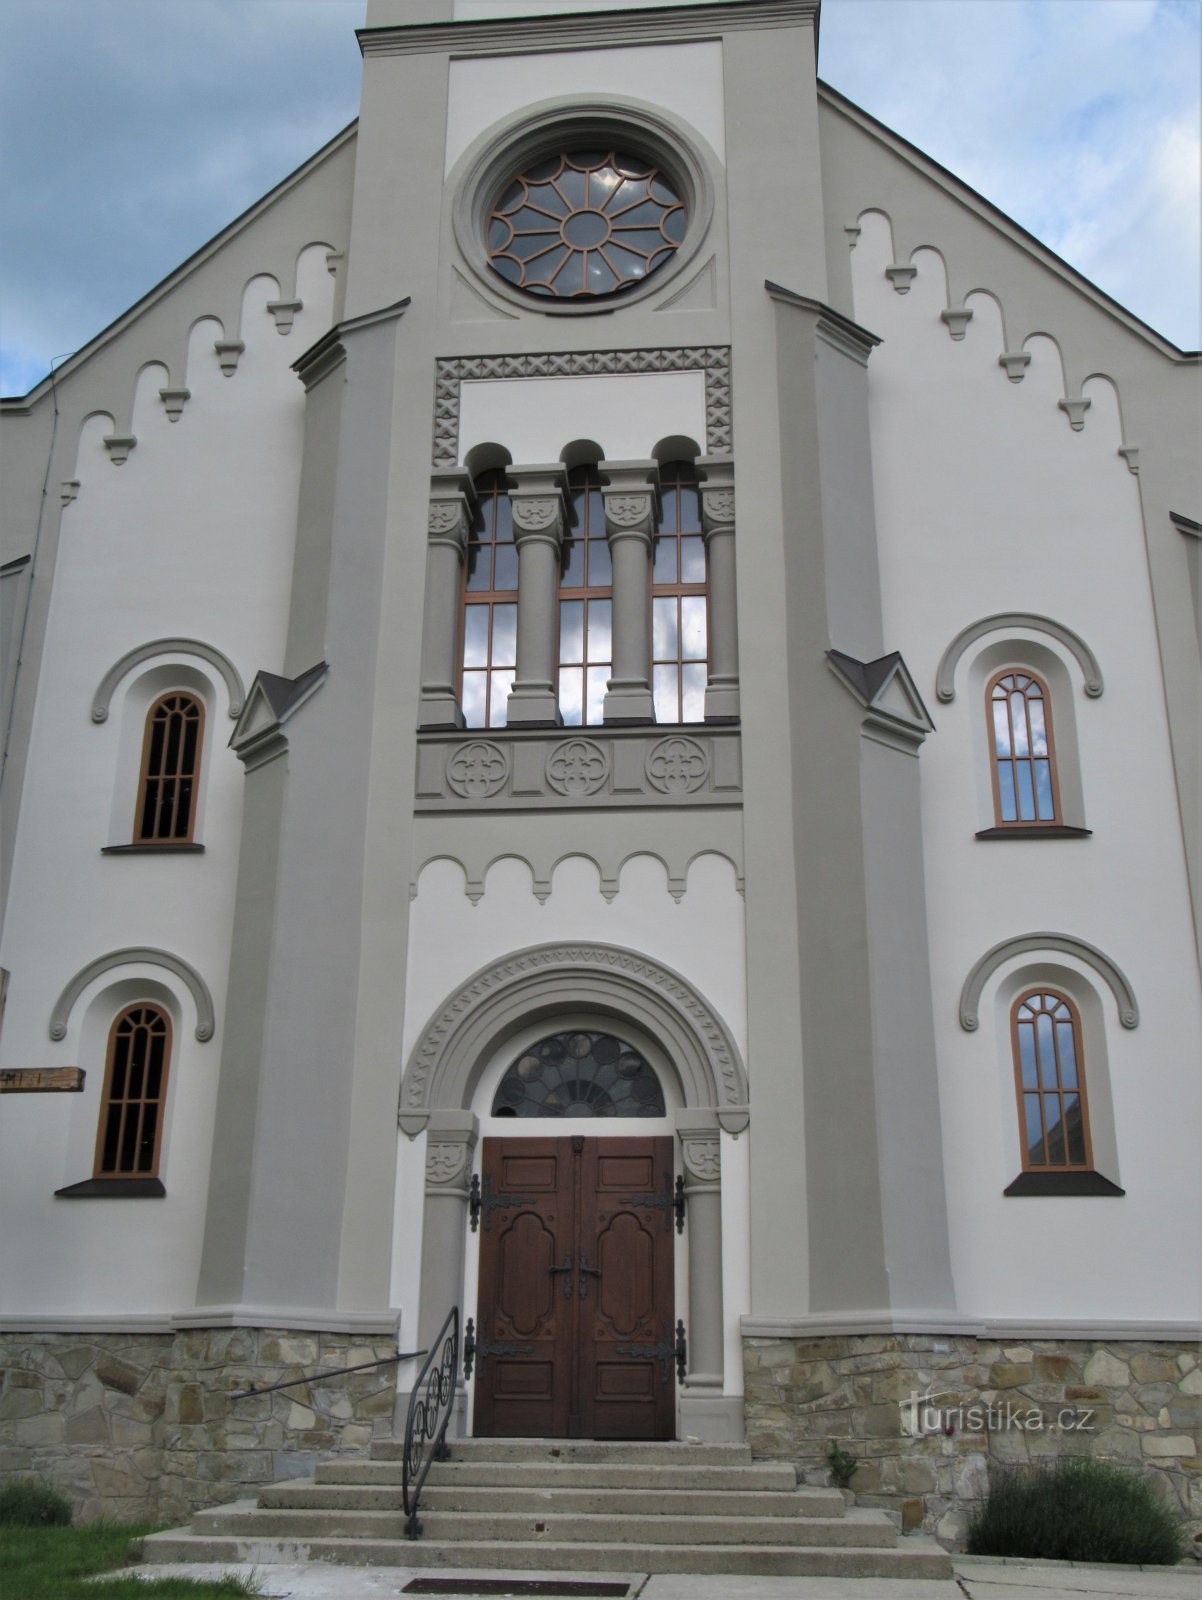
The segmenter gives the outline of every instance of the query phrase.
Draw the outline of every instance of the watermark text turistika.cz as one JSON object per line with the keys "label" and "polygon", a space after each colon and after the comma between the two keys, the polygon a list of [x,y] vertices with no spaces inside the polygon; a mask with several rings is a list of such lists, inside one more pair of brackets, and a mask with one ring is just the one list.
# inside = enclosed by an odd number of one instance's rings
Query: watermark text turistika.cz
{"label": "watermark text turistika.cz", "polygon": [[915,1392],[899,1403],[903,1434],[912,1438],[932,1434],[981,1433],[1011,1431],[1049,1433],[1089,1432],[1093,1430],[1094,1409],[1064,1406],[1047,1410],[1029,1403],[1003,1401],[939,1404],[955,1391]]}

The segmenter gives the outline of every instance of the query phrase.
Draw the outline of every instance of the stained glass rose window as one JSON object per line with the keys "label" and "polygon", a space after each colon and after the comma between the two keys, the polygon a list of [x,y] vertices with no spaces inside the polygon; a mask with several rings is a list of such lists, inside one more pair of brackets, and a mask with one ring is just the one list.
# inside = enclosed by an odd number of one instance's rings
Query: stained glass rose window
{"label": "stained glass rose window", "polygon": [[540,160],[504,186],[485,224],[489,265],[512,285],[540,297],[574,299],[606,296],[640,283],[674,256],[685,236],[687,219],[682,201],[661,170],[648,160],[619,150],[570,150]]}

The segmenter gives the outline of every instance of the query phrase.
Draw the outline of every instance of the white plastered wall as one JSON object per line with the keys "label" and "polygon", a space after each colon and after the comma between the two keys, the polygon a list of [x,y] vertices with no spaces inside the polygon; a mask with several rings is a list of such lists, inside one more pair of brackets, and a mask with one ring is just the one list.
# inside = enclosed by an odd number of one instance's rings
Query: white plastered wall
{"label": "white plastered wall", "polygon": [[[598,870],[591,860],[573,855],[558,864],[546,903],[535,899],[529,867],[516,857],[504,856],[490,868],[479,904],[469,901],[460,864],[441,857],[423,867],[412,911],[405,1003],[404,1061],[446,998],[477,970],[532,945],[588,940],[631,950],[675,970],[692,984],[726,1025],[745,1059],[746,1003],[743,902],[730,861],[707,853],[690,865],[686,892],[678,903],[669,892],[666,871],[657,857],[637,854],[623,865],[618,893],[611,902],[602,897]],[[750,1306],[747,1138],[721,1134],[726,1394],[743,1392],[739,1320]],[[399,1138],[396,1245],[392,1303],[400,1307],[405,1327],[417,1326],[421,1266],[416,1247],[424,1188],[425,1135],[412,1140]],[[489,1115],[496,1083],[511,1059],[502,1051],[481,1078],[472,1107],[480,1119],[481,1136],[653,1133],[672,1131],[672,1120],[515,1122]],[[478,1253],[469,1235],[463,1315],[474,1315]],[[677,1239],[677,1315],[687,1315],[687,1241]],[[669,1112],[681,1101],[675,1084],[665,1090]]]}
{"label": "white plastered wall", "polygon": [[[1,1047],[4,1067],[82,1066],[86,1075],[84,1092],[6,1096],[0,1134],[6,1222],[0,1310],[22,1315],[168,1315],[193,1306],[206,1198],[239,845],[243,772],[226,745],[232,728],[227,683],[205,659],[175,650],[134,667],[116,684],[106,721],[92,722],[92,699],[105,674],[128,652],[162,638],[197,640],[228,656],[248,689],[257,669],[282,669],[296,517],[305,394],[289,365],[329,327],[334,283],[321,245],[301,253],[296,294],[304,303],[286,337],[265,305],[280,296],[274,278],[256,277],[245,287],[240,330],[204,318],[192,328],[184,386],[191,390],[178,421],[170,421],[157,391],[167,380],[157,365],[131,375],[133,450],[118,466],[102,441],[118,431],[128,394],[83,424],[77,462],[78,495],[65,507],[1,960],[13,973]],[[168,1003],[176,1022],[160,1168],[166,1199],[55,1200],[53,1190],[91,1177],[108,1027],[139,993]],[[150,701],[172,686],[200,693],[207,713],[196,835],[205,853],[103,856],[102,846],[132,841],[142,719]],[[195,1005],[185,986],[161,967],[139,964],[108,972],[79,996],[61,1043],[49,1039],[50,1012],[64,986],[93,959],[129,946],[167,950],[193,966],[211,990],[216,1012],[215,1037],[197,1041]],[[233,376],[223,376],[213,342],[238,337],[246,343]]]}
{"label": "white plastered wall", "polygon": [[[907,295],[897,294],[884,270],[894,259],[887,218],[869,212],[852,255],[856,319],[884,340],[869,362],[873,458],[886,645],[901,650],[933,712],[937,728],[921,754],[928,912],[953,1264],[961,1310],[987,1318],[1177,1321],[1197,1317],[1199,1241],[1202,1211],[1196,1155],[1202,1016],[1137,483],[1120,455],[1119,398],[1108,379],[1094,376],[1082,388],[1091,405],[1079,432],[1056,402],[1066,395],[1058,348],[1051,337],[1002,326],[1006,294],[970,293],[966,337],[954,341],[940,315],[947,305],[943,263],[934,249],[915,252],[916,277]],[[1012,961],[987,984],[975,1034],[958,1025],[959,990],[974,962],[1000,940],[1040,930],[1074,935],[1101,949],[1128,975],[1140,1005],[1139,1028],[1122,1028],[1115,999],[1094,970],[1068,957],[1055,960],[1095,993],[1105,1029],[1105,1060],[1086,1058],[1086,1075],[1108,1073],[1123,1198],[1003,1198],[1019,1167],[1017,1116],[1006,1020],[1014,972],[1041,967],[1034,955]],[[1058,739],[1076,735],[1086,839],[984,842],[973,836],[994,819],[982,814],[983,676],[973,662],[1006,637],[1021,665],[1024,639],[1058,655],[1073,693],[1073,717],[1053,708]],[[940,706],[933,691],[939,658],[960,630],[982,618],[1012,610],[1046,615],[1081,635],[1101,662],[1105,694],[1086,698],[1081,668],[1070,652],[1046,635],[1019,628],[978,640],[959,661],[954,701]],[[1021,382],[1010,382],[997,357],[1016,346],[1032,357]]]}
{"label": "white plastered wall", "polygon": [[688,44],[453,60],[450,69],[445,170],[447,174],[473,142],[494,124],[541,101],[573,95],[599,100],[616,98],[657,104],[697,129],[722,159],[725,144],[721,45],[715,41]]}
{"label": "white plastered wall", "polygon": [[676,373],[608,375],[463,381],[460,392],[460,460],[478,443],[498,444],[508,450],[514,465],[556,462],[569,443],[586,439],[601,447],[603,459],[614,461],[647,459],[659,440],[680,435],[693,440],[705,451],[705,379],[699,370]]}

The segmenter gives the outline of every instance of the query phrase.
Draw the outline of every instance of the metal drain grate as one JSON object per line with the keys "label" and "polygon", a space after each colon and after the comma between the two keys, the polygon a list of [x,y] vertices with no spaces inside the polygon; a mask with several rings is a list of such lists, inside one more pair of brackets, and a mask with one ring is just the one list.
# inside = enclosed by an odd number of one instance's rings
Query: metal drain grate
{"label": "metal drain grate", "polygon": [[631,1588],[629,1582],[516,1579],[512,1580],[435,1577],[418,1577],[409,1582],[401,1592],[406,1595],[461,1597],[541,1597],[545,1600],[626,1600]]}

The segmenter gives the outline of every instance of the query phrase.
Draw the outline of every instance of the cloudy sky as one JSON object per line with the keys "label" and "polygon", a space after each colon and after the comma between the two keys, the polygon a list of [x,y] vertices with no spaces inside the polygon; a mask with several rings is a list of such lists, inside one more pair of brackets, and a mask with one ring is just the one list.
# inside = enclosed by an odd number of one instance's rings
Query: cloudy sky
{"label": "cloudy sky", "polygon": [[[0,0],[0,393],[23,393],[59,358],[85,342],[356,115],[359,62],[353,30],[365,17],[365,0]],[[967,181],[1117,299],[1184,349],[1200,347],[1202,10],[1199,0],[823,0],[820,71],[827,81]]]}

